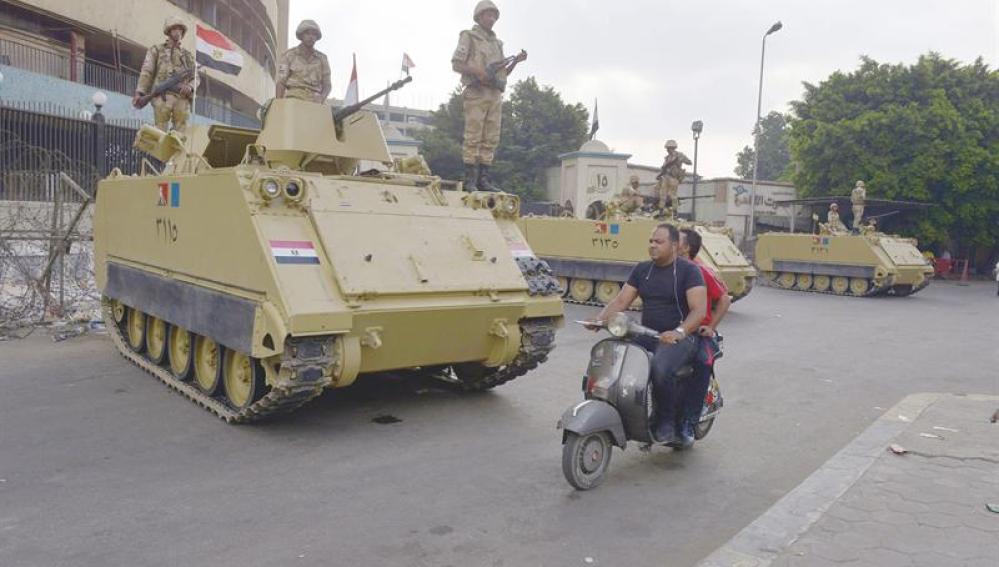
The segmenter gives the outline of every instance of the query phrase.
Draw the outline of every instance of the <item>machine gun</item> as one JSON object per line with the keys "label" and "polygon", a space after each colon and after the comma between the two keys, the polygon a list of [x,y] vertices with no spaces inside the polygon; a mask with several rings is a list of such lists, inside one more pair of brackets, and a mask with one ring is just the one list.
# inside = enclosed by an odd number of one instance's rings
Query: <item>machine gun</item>
{"label": "machine gun", "polygon": [[502,91],[505,90],[506,80],[500,81],[497,76],[499,71],[527,59],[527,54],[525,50],[521,50],[517,55],[507,57],[500,61],[489,64],[486,68],[487,81],[484,83],[476,78],[472,81],[472,86],[492,86]]}
{"label": "machine gun", "polygon": [[135,108],[140,109],[144,108],[153,99],[175,89],[180,84],[193,79],[194,75],[193,69],[188,69],[174,74],[154,86],[150,94],[142,95],[134,105]]}
{"label": "machine gun", "polygon": [[337,125],[341,124],[343,120],[359,111],[368,104],[390,92],[392,92],[401,88],[413,79],[410,75],[405,78],[397,81],[386,88],[365,99],[353,104],[349,105],[333,110],[333,119]]}

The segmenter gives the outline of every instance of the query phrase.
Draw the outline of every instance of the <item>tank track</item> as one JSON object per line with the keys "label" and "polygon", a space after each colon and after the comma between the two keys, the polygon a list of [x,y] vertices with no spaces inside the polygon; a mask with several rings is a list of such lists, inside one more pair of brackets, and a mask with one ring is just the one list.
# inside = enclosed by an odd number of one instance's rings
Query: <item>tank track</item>
{"label": "tank track", "polygon": [[157,365],[130,349],[126,343],[119,325],[114,319],[110,302],[105,299],[102,303],[102,313],[108,332],[120,355],[156,378],[183,396],[230,424],[240,424],[260,421],[269,417],[293,411],[319,395],[331,381],[331,377],[324,375],[325,369],[334,363],[331,347],[322,348],[332,340],[320,338],[289,340],[282,362],[282,367],[293,368],[299,379],[281,379],[260,399],[243,410],[233,409],[220,400],[205,394],[189,383],[178,380],[167,369]]}
{"label": "tank track", "polygon": [[795,287],[783,287],[775,281],[763,276],[763,280],[767,286],[782,290],[809,293],[823,294],[844,297],[870,297],[886,294],[893,288],[886,284],[879,286],[873,285],[873,280],[868,280],[871,284],[866,292],[861,295],[856,295],[850,292],[840,293],[833,291],[831,287],[827,290],[817,290],[813,288],[802,290]]}
{"label": "tank track", "polygon": [[459,383],[465,391],[483,391],[498,386],[525,374],[547,360],[548,354],[555,348],[555,321],[550,318],[525,319],[520,323],[521,337],[521,344],[518,354],[511,363],[494,368],[480,367],[477,376],[461,377],[462,372],[451,367],[445,371],[451,375],[444,377],[446,381]]}

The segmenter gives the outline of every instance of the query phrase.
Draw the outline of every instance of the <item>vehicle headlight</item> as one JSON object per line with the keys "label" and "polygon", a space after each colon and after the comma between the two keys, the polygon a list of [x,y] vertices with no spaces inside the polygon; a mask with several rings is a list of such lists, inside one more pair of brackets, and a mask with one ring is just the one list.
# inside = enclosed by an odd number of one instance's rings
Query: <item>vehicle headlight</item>
{"label": "vehicle headlight", "polygon": [[624,313],[619,313],[608,323],[607,328],[610,334],[616,337],[621,338],[627,336],[629,330],[630,322],[629,318]]}
{"label": "vehicle headlight", "polygon": [[296,179],[292,179],[287,182],[284,188],[284,193],[286,198],[292,201],[300,201],[304,195],[304,187],[302,181]]}
{"label": "vehicle headlight", "polygon": [[519,209],[519,200],[515,197],[510,196],[506,198],[503,204],[502,208],[505,213],[509,215],[516,215]]}
{"label": "vehicle headlight", "polygon": [[270,201],[280,195],[281,191],[281,187],[277,180],[268,178],[263,180],[260,185],[260,192],[263,198]]}

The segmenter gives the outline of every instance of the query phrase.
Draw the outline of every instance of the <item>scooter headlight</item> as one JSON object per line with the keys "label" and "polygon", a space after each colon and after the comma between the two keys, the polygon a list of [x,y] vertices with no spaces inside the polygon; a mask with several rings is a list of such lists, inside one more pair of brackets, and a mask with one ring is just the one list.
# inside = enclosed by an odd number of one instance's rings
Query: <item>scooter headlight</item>
{"label": "scooter headlight", "polygon": [[630,324],[629,318],[624,313],[619,313],[608,323],[607,328],[610,334],[616,337],[621,338],[625,337],[628,333]]}

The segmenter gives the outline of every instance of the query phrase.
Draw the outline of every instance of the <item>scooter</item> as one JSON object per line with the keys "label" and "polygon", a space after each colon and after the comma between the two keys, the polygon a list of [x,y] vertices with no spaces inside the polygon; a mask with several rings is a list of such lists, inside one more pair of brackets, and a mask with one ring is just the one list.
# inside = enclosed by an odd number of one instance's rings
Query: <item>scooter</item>
{"label": "scooter", "polygon": [[[654,399],[651,380],[652,354],[634,340],[641,336],[658,337],[659,333],[634,322],[626,314],[620,313],[609,322],[577,321],[587,326],[604,328],[613,336],[593,345],[589,364],[582,383],[585,400],[567,409],[556,426],[563,431],[562,467],[565,478],[577,490],[593,489],[603,482],[609,469],[613,445],[625,450],[628,440],[644,444],[643,450],[661,444],[655,438],[653,432]],[[695,428],[695,440],[707,436],[723,403],[718,383],[713,372],[699,421]],[[692,364],[678,370],[678,379],[683,380],[695,372]]]}

